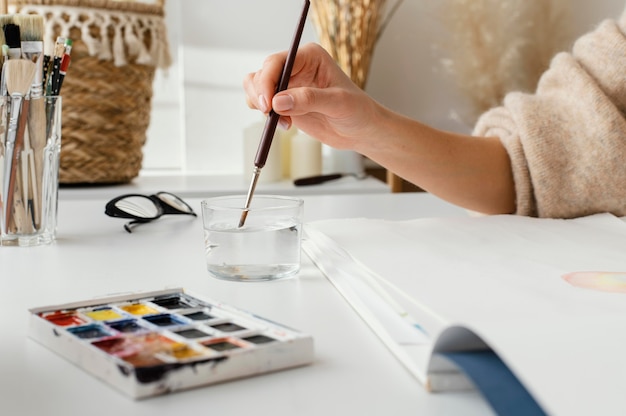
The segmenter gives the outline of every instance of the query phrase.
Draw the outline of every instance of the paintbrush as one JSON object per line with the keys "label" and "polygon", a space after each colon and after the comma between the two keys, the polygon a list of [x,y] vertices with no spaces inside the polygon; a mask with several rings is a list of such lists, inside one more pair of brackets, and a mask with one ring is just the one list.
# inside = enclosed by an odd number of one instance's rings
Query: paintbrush
{"label": "paintbrush", "polygon": [[5,153],[4,192],[6,196],[5,206],[6,220],[5,224],[9,224],[13,208],[13,200],[18,169],[17,169],[23,145],[24,135],[26,128],[26,115],[28,112],[28,101],[23,98],[28,94],[34,78],[36,70],[36,66],[33,62],[23,59],[9,59],[4,65],[7,90],[11,98],[9,124],[7,133]]}
{"label": "paintbrush", "polygon": [[27,186],[24,183],[22,174],[18,169],[17,173],[16,184],[13,195],[14,199],[11,207],[13,215],[11,219],[10,230],[14,232],[29,234],[33,232],[33,222],[27,219],[27,212],[28,208],[25,203],[19,189],[23,189]]}
{"label": "paintbrush", "polygon": [[43,62],[42,67],[43,67],[42,72],[43,72],[42,77],[42,89],[44,89],[45,90],[47,83],[48,76],[50,71],[51,63],[51,56],[48,54],[44,52]]}
{"label": "paintbrush", "polygon": [[[251,202],[261,171],[265,164],[268,156],[273,138],[280,117],[275,111],[271,110],[266,122],[260,143],[255,157],[252,178],[245,203],[239,223],[239,228],[244,226],[249,210]],[[310,0],[305,0],[298,25],[295,32],[282,73],[281,77],[277,86],[276,93],[287,89],[297,51],[305,24],[310,4]]]}
{"label": "paintbrush", "polygon": [[[13,23],[13,15],[0,15],[0,31],[2,38],[2,43],[0,44],[2,49],[2,59],[3,65],[9,58],[9,47],[6,41],[4,29],[6,25]],[[1,77],[0,86],[0,95],[5,96],[7,95],[5,81],[4,70],[4,66],[3,66],[0,77]]]}
{"label": "paintbrush", "polygon": [[5,64],[8,60],[8,49],[9,51],[8,45],[4,44],[3,43],[1,47],[2,53],[2,60],[3,64],[1,73],[0,78],[1,78],[0,83],[1,81],[0,90],[0,96],[7,96],[5,77],[5,69],[4,62]]}
{"label": "paintbrush", "polygon": [[58,77],[55,88],[53,92],[53,96],[59,96],[64,79],[66,75],[71,61],[71,57],[70,55],[72,47],[72,43],[71,39],[65,39],[65,51],[61,60]]}
{"label": "paintbrush", "polygon": [[68,69],[71,61],[71,56],[67,53],[63,55],[63,56],[60,67],[57,85],[53,95],[58,96],[60,95],[61,88]]}
{"label": "paintbrush", "polygon": [[36,64],[36,72],[30,90],[30,111],[22,116],[27,118],[28,130],[24,138],[24,145],[22,159],[23,182],[25,187],[23,200],[27,202],[27,206],[30,210],[30,218],[36,230],[41,222],[42,183],[44,160],[44,150],[47,142],[46,133],[46,119],[45,100],[43,96],[43,61],[44,47],[43,42],[44,30],[44,20],[42,16],[36,15],[19,15],[14,15],[14,22],[20,27],[21,47],[22,58],[29,60]]}
{"label": "paintbrush", "polygon": [[[0,46],[5,46],[6,42],[5,43],[4,31],[2,30],[0,30]],[[6,57],[3,51],[2,55],[2,59],[0,59],[0,62],[3,64],[8,57],[8,46],[7,48],[7,52]],[[3,26],[2,19],[3,16],[0,16],[0,28]]]}
{"label": "paintbrush", "polygon": [[[0,123],[0,187],[4,182],[4,139],[5,127],[4,123]],[[3,30],[0,30],[0,45],[2,52],[0,62],[4,63],[8,57],[8,55],[5,55],[5,49],[8,54],[8,47],[6,47],[4,38],[4,34]],[[5,113],[5,107],[6,101],[0,98],[0,115]],[[3,67],[1,72],[0,70],[0,84],[3,84],[4,74],[4,69]],[[7,95],[1,91],[5,89],[0,86],[0,95],[2,96]],[[2,193],[0,190],[0,196]]]}
{"label": "paintbrush", "polygon": [[54,55],[52,58],[51,68],[49,73],[48,78],[46,89],[47,95],[54,95],[54,91],[56,91],[58,86],[58,76],[59,76],[62,59],[65,53],[65,38],[61,37],[57,37],[54,48]]}
{"label": "paintbrush", "polygon": [[14,17],[14,23],[19,26],[20,32],[20,36],[21,58],[30,60],[36,64],[37,69],[33,83],[30,92],[32,98],[37,98],[43,96],[42,80],[43,78],[43,61],[44,47],[43,42],[44,30],[44,20],[43,16],[37,15],[32,15],[16,14]]}
{"label": "paintbrush", "polygon": [[[3,29],[6,43],[9,47],[8,54],[9,59],[21,59],[21,40],[20,27],[13,23],[8,23],[3,26]],[[14,18],[14,16],[11,17]]]}
{"label": "paintbrush", "polygon": [[[62,37],[57,37],[54,47],[54,55],[51,61],[51,67],[46,84],[46,96],[53,96],[55,91],[60,91],[59,86],[59,76],[61,69],[62,60],[66,50],[66,38]],[[46,129],[46,137],[48,137],[50,133],[52,125],[52,118],[54,111],[56,101],[53,101],[49,106],[46,121],[47,122]]]}
{"label": "paintbrush", "polygon": [[310,176],[306,177],[298,178],[293,181],[294,186],[300,187],[301,186],[307,186],[316,185],[335,180],[348,176],[353,176],[358,179],[364,179],[368,176],[363,173],[334,173],[330,174],[327,174]]}

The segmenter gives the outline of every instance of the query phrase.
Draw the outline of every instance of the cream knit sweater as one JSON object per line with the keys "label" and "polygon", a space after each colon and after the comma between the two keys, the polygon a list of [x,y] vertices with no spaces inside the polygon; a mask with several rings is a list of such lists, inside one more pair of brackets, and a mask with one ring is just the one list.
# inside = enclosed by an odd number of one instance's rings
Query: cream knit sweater
{"label": "cream knit sweater", "polygon": [[555,56],[549,69],[543,74],[535,94],[511,93],[506,96],[502,107],[495,108],[482,115],[474,130],[474,135],[499,137],[507,150],[511,160],[517,200],[517,215],[559,218],[571,218],[602,212],[609,212],[619,216],[626,216],[626,11],[618,21],[604,21],[592,32],[581,37],[576,42],[571,53],[561,53]]}

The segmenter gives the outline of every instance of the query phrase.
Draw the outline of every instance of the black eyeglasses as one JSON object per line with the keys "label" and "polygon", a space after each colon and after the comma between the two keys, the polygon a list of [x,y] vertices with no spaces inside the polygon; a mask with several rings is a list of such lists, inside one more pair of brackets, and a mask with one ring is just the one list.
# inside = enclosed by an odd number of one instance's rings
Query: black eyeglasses
{"label": "black eyeglasses", "polygon": [[112,217],[133,219],[124,225],[125,230],[130,233],[132,232],[132,226],[153,221],[166,214],[185,215],[191,215],[195,217],[198,216],[189,205],[177,196],[167,192],[159,192],[153,195],[128,194],[117,197],[107,203],[105,209],[105,214]]}

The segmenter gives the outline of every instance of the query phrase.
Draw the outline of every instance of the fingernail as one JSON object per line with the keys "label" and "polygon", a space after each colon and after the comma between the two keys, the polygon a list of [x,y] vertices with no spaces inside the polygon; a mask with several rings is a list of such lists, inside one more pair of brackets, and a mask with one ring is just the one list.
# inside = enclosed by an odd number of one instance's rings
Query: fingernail
{"label": "fingernail", "polygon": [[290,124],[286,119],[282,118],[280,118],[279,121],[279,125],[281,129],[286,131],[290,129]]}
{"label": "fingernail", "polygon": [[273,105],[275,110],[279,112],[282,111],[287,111],[293,109],[294,103],[293,97],[290,95],[286,94],[284,95],[276,96],[273,101]]}
{"label": "fingernail", "polygon": [[259,110],[265,113],[268,112],[268,106],[266,98],[263,95],[259,95],[258,100]]}

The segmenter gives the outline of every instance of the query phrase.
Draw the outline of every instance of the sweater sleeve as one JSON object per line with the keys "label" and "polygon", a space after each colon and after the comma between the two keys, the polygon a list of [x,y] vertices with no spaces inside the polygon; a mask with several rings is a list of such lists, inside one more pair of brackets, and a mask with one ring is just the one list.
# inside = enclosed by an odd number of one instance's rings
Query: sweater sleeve
{"label": "sweater sleeve", "polygon": [[578,39],[571,53],[560,53],[552,60],[550,68],[542,75],[535,94],[511,93],[506,96],[502,106],[490,110],[481,116],[474,130],[474,135],[498,137],[506,148],[511,160],[516,193],[517,214],[542,217],[571,218],[602,212],[609,212],[619,216],[626,214],[626,12],[619,21],[604,21],[595,30]]}

